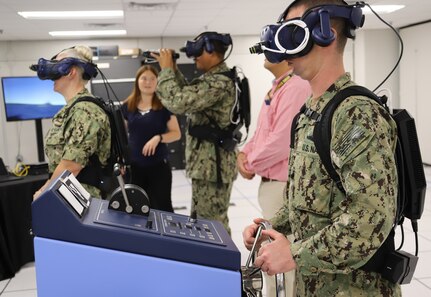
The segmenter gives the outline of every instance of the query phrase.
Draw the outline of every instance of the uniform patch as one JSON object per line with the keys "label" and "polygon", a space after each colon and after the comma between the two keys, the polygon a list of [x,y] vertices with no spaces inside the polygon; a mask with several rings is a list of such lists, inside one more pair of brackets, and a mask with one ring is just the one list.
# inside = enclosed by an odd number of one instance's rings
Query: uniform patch
{"label": "uniform patch", "polygon": [[313,134],[311,130],[310,133],[307,134],[303,142],[302,143],[301,147],[303,152],[312,153],[316,153],[316,149],[313,138]]}
{"label": "uniform patch", "polygon": [[334,152],[339,156],[343,158],[344,158],[349,155],[354,148],[360,143],[366,133],[364,127],[358,126],[354,126],[348,130],[334,147]]}

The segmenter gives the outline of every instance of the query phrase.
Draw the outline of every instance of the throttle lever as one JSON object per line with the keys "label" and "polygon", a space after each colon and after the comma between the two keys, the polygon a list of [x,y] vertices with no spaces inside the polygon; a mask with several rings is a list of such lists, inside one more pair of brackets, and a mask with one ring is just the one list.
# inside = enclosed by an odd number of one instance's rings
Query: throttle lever
{"label": "throttle lever", "polygon": [[133,211],[133,207],[130,205],[128,197],[125,189],[125,185],[124,180],[121,174],[121,167],[119,163],[115,163],[114,167],[113,168],[114,175],[116,175],[122,194],[126,205],[125,211],[128,213],[132,213]]}
{"label": "throttle lever", "polygon": [[[255,254],[257,254],[256,247],[259,240],[261,236],[262,230],[267,230],[272,229],[272,225],[267,221],[263,221],[259,223],[259,224],[251,250],[245,266],[241,268],[243,273],[242,277],[243,289],[248,297],[257,297],[262,296],[262,274],[259,267],[254,267],[251,265],[254,260]],[[276,289],[276,297],[285,297],[286,295],[285,283],[284,274],[280,273],[275,275]],[[271,242],[271,238],[268,238],[268,241]],[[257,274],[260,270],[260,272],[257,276]]]}

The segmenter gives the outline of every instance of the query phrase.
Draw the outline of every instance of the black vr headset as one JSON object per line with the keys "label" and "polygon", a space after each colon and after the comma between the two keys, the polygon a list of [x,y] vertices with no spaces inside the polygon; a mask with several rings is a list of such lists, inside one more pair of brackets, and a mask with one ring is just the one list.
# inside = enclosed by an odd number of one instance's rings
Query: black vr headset
{"label": "black vr headset", "polygon": [[222,34],[215,32],[204,32],[198,36],[192,41],[186,41],[185,47],[181,48],[180,51],[185,53],[188,58],[193,58],[198,57],[202,54],[204,49],[209,53],[213,53],[215,49],[212,41],[220,41],[226,48],[232,44],[232,40],[230,34]]}
{"label": "black vr headset", "polygon": [[330,18],[341,18],[346,20],[346,37],[355,39],[355,30],[363,26],[364,20],[361,7],[365,7],[363,3],[357,3],[354,5],[321,5],[308,9],[301,18],[296,18],[285,21],[284,20],[294,1],[279,18],[279,24],[275,25],[268,25],[264,27],[261,33],[261,42],[250,48],[250,52],[258,54],[263,53],[269,62],[274,63],[278,63],[286,59],[304,56],[309,53],[315,43],[316,44],[323,47],[328,46],[334,41],[335,37],[331,29]]}
{"label": "black vr headset", "polygon": [[37,72],[39,79],[44,80],[50,79],[54,81],[60,78],[69,74],[72,66],[80,66],[83,70],[83,79],[88,80],[97,76],[98,73],[97,66],[91,62],[84,61],[79,59],[70,57],[59,60],[55,60],[55,56],[53,59],[49,60],[42,58],[39,59],[37,64],[30,65],[30,69]]}

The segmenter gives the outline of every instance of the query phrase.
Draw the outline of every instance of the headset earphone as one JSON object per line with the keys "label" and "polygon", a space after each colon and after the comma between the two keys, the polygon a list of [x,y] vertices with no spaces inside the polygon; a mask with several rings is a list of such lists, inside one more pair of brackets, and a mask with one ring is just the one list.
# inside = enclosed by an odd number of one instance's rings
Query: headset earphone
{"label": "headset earphone", "polygon": [[226,46],[232,45],[232,40],[230,34],[221,34],[214,32],[206,32],[202,34],[200,39],[204,40],[203,41],[205,50],[210,53],[214,52],[215,49],[212,41],[216,40],[221,42],[222,43]]}
{"label": "headset earphone", "polygon": [[[296,5],[299,2],[303,0],[295,0],[291,3],[290,3],[279,17],[277,20],[277,23],[280,24],[286,21],[286,18],[288,13],[292,6]],[[342,4],[342,5],[347,6],[349,5],[346,1],[342,0],[341,0]],[[324,5],[329,5],[330,4],[326,4]],[[332,5],[336,5],[338,4],[334,4]],[[323,5],[325,4],[321,4]]]}
{"label": "headset earphone", "polygon": [[181,48],[180,51],[186,53],[187,57],[191,58],[192,57],[197,57],[201,55],[204,50],[210,53],[214,52],[215,50],[214,46],[213,41],[220,41],[223,45],[227,47],[232,45],[232,39],[230,34],[223,34],[215,32],[204,32],[199,35],[192,41],[186,41],[185,47]]}
{"label": "headset earphone", "polygon": [[[324,47],[329,45],[335,40],[335,36],[331,29],[330,18],[340,18],[346,21],[346,28],[345,35],[349,38],[355,38],[355,30],[362,26],[364,22],[364,17],[362,13],[363,4],[347,5],[321,5],[308,9],[301,18],[296,18],[285,21],[276,25],[267,25],[262,31],[261,38],[261,42],[249,51],[256,53],[264,52],[267,59],[273,63],[278,63],[286,59],[303,56],[307,54],[312,48],[314,44]],[[291,5],[290,5],[279,18],[285,18]]]}

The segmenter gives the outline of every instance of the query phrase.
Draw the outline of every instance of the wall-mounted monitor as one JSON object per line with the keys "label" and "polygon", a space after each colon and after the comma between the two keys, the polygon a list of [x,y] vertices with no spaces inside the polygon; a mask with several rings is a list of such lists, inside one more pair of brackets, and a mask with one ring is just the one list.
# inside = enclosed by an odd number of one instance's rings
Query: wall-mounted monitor
{"label": "wall-mounted monitor", "polygon": [[1,77],[2,84],[4,107],[5,105],[6,121],[16,121],[35,120],[48,118],[52,118],[65,104],[65,100],[62,95],[54,91],[54,82],[50,80],[40,80],[37,76],[31,77],[27,76],[23,77]]}

